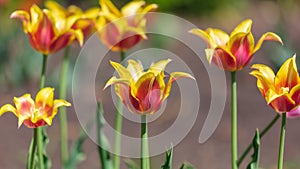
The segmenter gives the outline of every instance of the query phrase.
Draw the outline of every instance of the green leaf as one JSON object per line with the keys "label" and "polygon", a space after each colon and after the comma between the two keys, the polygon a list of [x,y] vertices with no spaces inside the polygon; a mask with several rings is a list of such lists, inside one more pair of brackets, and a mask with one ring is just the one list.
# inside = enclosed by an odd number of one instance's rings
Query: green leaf
{"label": "green leaf", "polygon": [[132,160],[130,159],[126,159],[124,160],[126,165],[127,165],[128,169],[138,169],[138,168],[137,164]]}
{"label": "green leaf", "polygon": [[102,169],[113,169],[112,160],[110,156],[110,153],[107,151],[110,147],[108,140],[102,130],[103,127],[105,123],[105,121],[104,116],[103,118],[104,112],[102,106],[102,105],[99,101],[98,104],[96,115],[97,122],[98,146],[98,150],[100,158]]}
{"label": "green leaf", "polygon": [[191,164],[187,163],[183,163],[180,168],[181,169],[194,169],[194,168]]}
{"label": "green leaf", "polygon": [[252,142],[252,146],[254,151],[251,157],[252,159],[250,163],[248,164],[247,169],[259,169],[259,165],[260,151],[260,137],[258,129],[256,129],[256,132]]}
{"label": "green leaf", "polygon": [[[81,131],[81,133],[79,137],[74,143],[71,148],[71,150],[69,158],[64,167],[66,169],[75,169],[78,163],[84,159],[85,157],[85,155],[83,151],[83,144],[87,137],[88,136],[86,132],[85,131]],[[87,133],[90,129],[90,126],[88,126],[87,129],[88,130]]]}
{"label": "green leaf", "polygon": [[171,148],[169,152],[167,150],[166,153],[166,159],[164,165],[160,168],[165,169],[171,169],[172,167],[172,162],[173,152],[173,148],[171,145]]}

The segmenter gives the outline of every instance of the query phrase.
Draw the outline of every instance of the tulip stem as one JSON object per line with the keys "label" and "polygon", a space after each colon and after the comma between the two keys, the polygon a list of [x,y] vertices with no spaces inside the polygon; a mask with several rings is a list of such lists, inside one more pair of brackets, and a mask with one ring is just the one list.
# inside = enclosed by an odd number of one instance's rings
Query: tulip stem
{"label": "tulip stem", "polygon": [[[260,135],[260,138],[262,138],[274,125],[278,120],[280,116],[278,113],[272,120],[262,131],[259,135]],[[248,154],[250,151],[252,147],[252,144],[250,143],[241,156],[238,160],[237,163],[238,166],[240,166],[240,165],[244,159]]]}
{"label": "tulip stem", "polygon": [[121,58],[121,62],[125,60],[126,56],[126,53],[123,51],[120,52]]}
{"label": "tulip stem", "polygon": [[284,150],[285,139],[286,123],[286,113],[284,113],[283,112],[282,117],[281,131],[280,138],[279,154],[278,157],[278,169],[282,169],[283,167]]}
{"label": "tulip stem", "polygon": [[37,145],[38,157],[38,161],[39,169],[44,169],[44,165],[43,150],[43,146],[44,148],[43,144],[42,133],[43,127],[37,127],[39,128],[35,128],[37,135]]}
{"label": "tulip stem", "polygon": [[[123,104],[121,100],[119,99],[118,98],[118,103],[117,108],[115,122],[115,128],[116,132],[115,136],[114,147],[115,153],[113,163],[114,169],[119,169],[120,161],[120,152],[121,144],[122,122],[122,118]],[[126,53],[123,51],[121,51],[120,54],[121,59],[121,63],[125,60],[126,56]]]}
{"label": "tulip stem", "polygon": [[41,74],[40,85],[40,89],[44,88],[45,84],[45,76],[46,68],[47,60],[48,56],[44,54],[43,57],[43,61]]}
{"label": "tulip stem", "polygon": [[[39,169],[44,169],[44,165],[43,148],[44,148],[43,143],[42,132],[43,128],[41,127],[39,127],[34,129],[34,135],[30,149],[31,152],[30,152],[27,163],[29,163],[29,165],[27,165],[27,168],[33,169],[35,165],[34,166],[34,161],[36,154],[36,147],[37,149],[37,153]],[[44,88],[45,84],[45,77],[47,58],[48,58],[46,54],[44,54],[43,57],[42,69],[41,73],[40,84],[40,89]]]}
{"label": "tulip stem", "polygon": [[[67,137],[68,133],[67,124],[67,120],[66,107],[62,107],[58,110],[60,111],[59,115],[60,119],[60,126],[61,146],[61,159],[63,166],[67,163],[68,157],[68,139]],[[59,92],[59,98],[64,100],[66,99],[67,91],[67,81],[69,62],[69,47],[66,47],[61,67],[60,77]]]}
{"label": "tulip stem", "polygon": [[232,145],[231,143],[232,148],[231,150],[232,158],[232,169],[236,169],[238,168],[237,165],[237,99],[236,76],[236,72],[234,71],[235,72],[231,72],[231,90],[232,106],[231,123],[232,123],[231,130],[232,134],[231,132],[232,137],[231,140]]}
{"label": "tulip stem", "polygon": [[146,115],[142,115],[141,118],[141,169],[150,169],[149,154],[148,139],[147,122]]}

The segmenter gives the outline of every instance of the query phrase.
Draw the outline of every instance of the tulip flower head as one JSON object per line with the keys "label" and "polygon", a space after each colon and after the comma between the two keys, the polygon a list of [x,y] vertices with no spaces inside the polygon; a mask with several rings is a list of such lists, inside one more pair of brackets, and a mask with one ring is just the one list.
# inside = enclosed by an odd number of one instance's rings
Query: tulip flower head
{"label": "tulip flower head", "polygon": [[299,106],[300,102],[300,81],[297,69],[296,62],[296,58],[295,56],[287,60],[286,60],[277,73],[276,77],[272,69],[267,66],[260,64],[255,64],[251,67],[254,69],[250,74],[257,78],[257,86],[262,95],[270,106],[277,112],[281,114],[282,113],[287,112],[287,117],[294,117],[298,114],[296,110]]}
{"label": "tulip flower head", "polygon": [[121,10],[118,10],[110,0],[100,0],[99,2],[101,7],[101,11],[100,16],[97,23],[97,27],[99,35],[99,37],[103,43],[107,46],[113,51],[125,51],[131,48],[139,43],[143,39],[148,39],[145,33],[146,21],[145,15],[148,12],[154,11],[158,6],[155,4],[146,5],[144,1],[134,1],[130,2],[124,6]]}
{"label": "tulip flower head", "polygon": [[57,113],[58,109],[58,107],[65,106],[70,106],[72,105],[68,102],[64,100],[55,100],[53,99],[54,95],[54,88],[51,88],[48,87],[41,89],[36,96],[35,102],[32,98],[30,94],[24,94],[23,96],[19,97],[14,97],[14,99],[15,107],[10,104],[3,105],[0,109],[0,116],[5,113],[8,112],[12,112],[18,119],[18,127],[19,127],[23,124],[29,128],[36,128],[41,126],[50,125],[52,124],[52,120]]}
{"label": "tulip flower head", "polygon": [[74,5],[68,6],[68,8],[65,8],[60,5],[56,2],[51,0],[45,2],[45,5],[51,12],[55,17],[60,18],[65,21],[65,24],[69,27],[75,30],[80,29],[83,33],[85,38],[85,40],[88,35],[94,31],[95,23],[100,11],[100,8],[95,7],[85,10],[87,11],[82,11],[82,9]]}
{"label": "tulip flower head", "polygon": [[274,33],[270,32],[264,33],[258,41],[256,45],[254,45],[254,38],[251,32],[252,20],[248,19],[242,22],[232,31],[230,35],[219,29],[208,28],[207,30],[195,29],[190,30],[190,32],[200,37],[206,42],[208,47],[205,51],[207,59],[209,63],[213,62],[220,68],[224,70],[231,71],[238,71],[243,69],[251,60],[254,54],[258,51],[265,40],[269,40],[278,42],[283,43],[280,37]]}
{"label": "tulip flower head", "polygon": [[17,18],[21,20],[23,24],[23,28],[24,32],[28,35],[31,46],[36,50],[45,55],[56,52],[63,48],[67,46],[75,40],[77,40],[82,46],[84,38],[81,29],[71,29],[72,24],[67,24],[66,18],[59,17],[55,17],[52,12],[46,9],[41,10],[37,5],[33,5],[29,12],[22,10],[18,10],[12,13],[10,17],[13,18]]}
{"label": "tulip flower head", "polygon": [[193,78],[191,75],[183,72],[174,72],[170,74],[167,84],[164,83],[165,75],[164,71],[166,66],[170,61],[169,59],[159,61],[151,65],[149,69],[145,72],[143,67],[141,63],[133,60],[128,60],[128,64],[127,68],[116,62],[111,61],[111,65],[115,68],[119,76],[119,79],[114,76],[107,82],[105,88],[111,85],[115,84],[115,91],[117,95],[122,101],[125,106],[132,112],[138,114],[151,114],[155,112],[160,108],[162,103],[169,95],[171,88],[173,82],[180,78]]}

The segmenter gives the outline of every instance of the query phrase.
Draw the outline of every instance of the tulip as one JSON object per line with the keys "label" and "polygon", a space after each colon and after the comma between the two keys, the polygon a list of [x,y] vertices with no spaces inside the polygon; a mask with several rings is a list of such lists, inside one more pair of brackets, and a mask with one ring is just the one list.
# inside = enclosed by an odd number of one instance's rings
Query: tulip
{"label": "tulip", "polygon": [[131,48],[136,45],[144,39],[148,39],[145,33],[146,20],[145,16],[147,12],[154,11],[158,6],[155,4],[145,5],[145,1],[133,1],[127,4],[119,11],[110,0],[101,0],[99,1],[101,8],[101,13],[97,23],[97,27],[99,36],[102,42],[107,46],[113,51],[125,51]]}
{"label": "tulip", "polygon": [[66,24],[67,21],[61,17],[56,17],[47,9],[42,10],[36,5],[32,5],[29,12],[22,10],[18,10],[12,13],[10,17],[13,18],[17,18],[21,20],[23,24],[23,29],[26,34],[28,34],[30,45],[36,50],[45,55],[56,52],[63,48],[67,46],[75,40],[78,40],[81,46],[83,43],[83,39],[84,39],[82,31],[79,29],[72,29],[70,24]]}
{"label": "tulip", "polygon": [[251,61],[254,54],[260,49],[263,42],[267,40],[279,42],[282,44],[282,41],[280,37],[274,33],[270,32],[264,33],[258,41],[255,46],[254,38],[251,32],[252,20],[248,19],[242,22],[232,31],[230,35],[221,30],[217,29],[209,28],[205,30],[198,29],[194,29],[190,30],[190,32],[200,37],[207,43],[208,47],[205,51],[207,59],[209,63],[213,62],[220,68],[224,70],[231,71],[237,71],[241,70]]}
{"label": "tulip", "polygon": [[166,65],[172,60],[168,59],[166,60],[162,60],[151,65],[151,66],[145,73],[143,67],[141,63],[133,60],[128,60],[128,64],[127,68],[116,62],[111,61],[111,65],[115,68],[119,76],[119,79],[114,76],[107,82],[105,88],[111,85],[115,84],[115,91],[117,95],[128,109],[132,112],[138,114],[151,114],[155,112],[160,108],[162,103],[169,95],[171,88],[173,82],[180,78],[193,78],[191,75],[183,72],[175,72],[171,73],[166,85],[164,80],[165,76],[164,72]]}
{"label": "tulip", "polygon": [[56,2],[50,0],[45,2],[45,6],[49,9],[54,16],[58,18],[61,18],[66,21],[66,25],[74,30],[79,29],[83,32],[84,36],[85,37],[86,37],[91,33],[93,32],[96,20],[99,14],[100,10],[100,9],[95,7],[85,10],[87,11],[82,11],[82,9],[74,5],[68,6],[68,8],[64,8]]}
{"label": "tulip", "polygon": [[296,110],[298,108],[300,101],[300,81],[297,69],[296,62],[296,56],[295,56],[285,61],[275,76],[273,70],[267,66],[260,64],[254,64],[252,67],[253,71],[250,74],[257,78],[257,86],[260,92],[267,102],[267,104],[271,106],[275,111],[281,114],[287,111],[287,117],[294,117],[297,115]]}
{"label": "tulip", "polygon": [[18,127],[19,127],[23,124],[29,128],[36,128],[42,126],[48,125],[50,126],[54,117],[57,113],[58,107],[65,106],[70,106],[72,105],[68,102],[64,100],[55,100],[53,99],[54,95],[54,88],[51,88],[48,87],[41,89],[36,96],[35,102],[32,98],[30,94],[24,94],[23,96],[19,97],[14,97],[14,101],[15,107],[10,104],[3,105],[0,109],[0,116],[5,113],[8,112],[12,112],[18,119]]}

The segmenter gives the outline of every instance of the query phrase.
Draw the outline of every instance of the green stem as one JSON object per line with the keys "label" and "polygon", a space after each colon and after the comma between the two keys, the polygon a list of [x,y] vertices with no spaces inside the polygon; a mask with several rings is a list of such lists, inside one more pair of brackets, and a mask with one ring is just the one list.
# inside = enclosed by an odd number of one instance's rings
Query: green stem
{"label": "green stem", "polygon": [[[262,131],[259,135],[260,135],[260,139],[261,138],[272,128],[279,118],[280,116],[278,113],[272,120]],[[240,165],[244,159],[248,154],[250,151],[252,147],[252,146],[251,142],[240,157],[237,162],[237,165],[240,166]]]}
{"label": "green stem", "polygon": [[37,135],[37,143],[38,159],[39,169],[43,169],[45,168],[44,165],[43,150],[44,145],[43,147],[42,132],[43,128],[41,127],[37,127],[39,128],[35,128]]}
{"label": "green stem", "polygon": [[121,51],[120,54],[121,58],[121,62],[125,60],[126,56],[126,53],[123,51]]}
{"label": "green stem", "polygon": [[[115,136],[114,147],[115,153],[113,163],[114,169],[119,169],[120,161],[120,156],[119,158],[121,145],[122,121],[122,116],[123,104],[121,100],[119,99],[118,98],[117,112],[116,110],[115,127],[116,132]],[[121,51],[120,55],[121,59],[121,63],[126,57],[126,56],[125,52]]]}
{"label": "green stem", "polygon": [[48,58],[47,55],[44,54],[43,57],[43,62],[41,74],[40,85],[40,89],[44,88],[45,84],[45,74],[46,70],[47,58]]}
{"label": "green stem", "polygon": [[103,115],[103,108],[101,103],[99,101],[97,104],[97,110],[96,114],[97,122],[97,133],[98,139],[97,137],[98,145],[98,151],[100,159],[102,169],[112,169],[112,165],[110,157],[110,153],[103,148],[107,141],[104,134],[102,129],[105,122]]}
{"label": "green stem", "polygon": [[280,138],[279,154],[278,157],[278,169],[282,169],[283,167],[284,150],[285,139],[286,123],[286,113],[284,113],[283,112],[282,117],[281,131]]}
{"label": "green stem", "polygon": [[[36,133],[36,137],[33,139],[36,139],[37,146],[38,160],[39,169],[43,169],[45,168],[44,165],[43,148],[44,148],[43,143],[42,132],[43,128],[41,127],[37,127],[39,128],[35,128],[34,131]],[[48,56],[44,54],[43,57],[43,61],[41,74],[40,85],[40,89],[44,88],[45,84],[45,79],[46,65]]]}
{"label": "green stem", "polygon": [[150,169],[149,153],[148,140],[147,122],[146,115],[142,115],[141,118],[141,169]]}
{"label": "green stem", "polygon": [[236,72],[231,72],[231,89],[232,105],[231,124],[232,122],[231,130],[232,138],[231,138],[232,143],[231,147],[232,146],[231,152],[232,154],[232,169],[236,169],[238,168],[237,165],[237,99],[236,82]]}
{"label": "green stem", "polygon": [[[67,120],[66,107],[62,106],[59,110],[60,111],[59,115],[60,119],[60,126],[61,146],[61,159],[63,166],[67,163],[68,157],[68,137]],[[69,47],[66,47],[65,52],[62,63],[61,70],[60,78],[59,91],[59,98],[62,99],[66,100],[67,88],[67,81],[69,62]]]}

